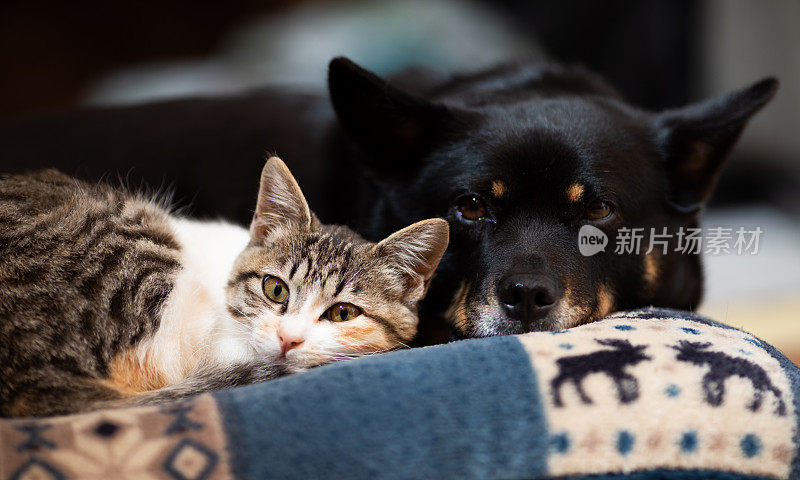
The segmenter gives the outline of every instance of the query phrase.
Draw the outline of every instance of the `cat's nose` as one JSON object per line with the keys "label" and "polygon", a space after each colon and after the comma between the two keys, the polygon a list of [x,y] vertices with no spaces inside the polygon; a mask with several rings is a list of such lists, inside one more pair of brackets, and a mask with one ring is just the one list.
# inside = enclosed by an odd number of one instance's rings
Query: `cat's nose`
{"label": "cat's nose", "polygon": [[278,335],[281,345],[281,351],[284,356],[287,352],[301,345],[305,340],[304,336],[285,331],[279,330]]}

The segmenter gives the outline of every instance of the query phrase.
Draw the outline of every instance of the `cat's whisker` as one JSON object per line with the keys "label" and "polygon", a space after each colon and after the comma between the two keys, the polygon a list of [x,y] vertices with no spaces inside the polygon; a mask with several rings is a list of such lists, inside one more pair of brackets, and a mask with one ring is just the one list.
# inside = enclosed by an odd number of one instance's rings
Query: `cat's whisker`
{"label": "cat's whisker", "polygon": [[[224,333],[232,338],[246,342],[250,342],[252,337],[243,331],[216,326],[213,330],[218,333]],[[194,362],[195,358],[203,352],[215,346],[215,343],[209,342],[195,349],[190,356],[188,360],[190,364]]]}
{"label": "cat's whisker", "polygon": [[394,346],[382,349],[363,351],[352,351],[364,347],[370,347],[373,345],[367,344],[352,344],[344,347],[351,351],[346,352],[330,350],[307,350],[306,353],[310,355],[341,359],[350,359],[390,352],[396,350],[401,347],[410,348],[405,344],[401,342],[397,342]]}
{"label": "cat's whisker", "polygon": [[[401,342],[397,342],[392,346],[381,349],[374,349],[374,345],[370,344],[350,344],[345,346],[348,350],[355,351],[352,353],[363,354],[361,355],[368,354],[383,353],[395,350],[402,346],[406,348],[410,348],[409,346]],[[370,350],[362,351],[357,351],[362,348],[367,348]]]}
{"label": "cat's whisker", "polygon": [[248,330],[218,326],[214,326],[213,331],[216,333],[221,333],[230,334],[238,338],[249,338]]}
{"label": "cat's whisker", "polygon": [[250,337],[245,333],[237,330],[225,329],[214,329],[214,333],[220,334],[224,334],[226,336],[231,338],[244,340]]}
{"label": "cat's whisker", "polygon": [[243,329],[248,330],[252,329],[253,327],[240,320],[236,319],[231,319],[234,321],[235,325],[241,326]]}
{"label": "cat's whisker", "polygon": [[[228,306],[232,308],[252,322],[254,322],[254,319],[245,313],[237,307],[228,302],[226,302]],[[231,317],[235,322],[239,323],[244,326],[248,326],[236,318]]]}
{"label": "cat's whisker", "polygon": [[193,353],[189,356],[188,362],[190,365],[194,363],[195,357],[196,357],[202,352],[214,346],[212,345],[214,344],[209,343],[195,349]]}

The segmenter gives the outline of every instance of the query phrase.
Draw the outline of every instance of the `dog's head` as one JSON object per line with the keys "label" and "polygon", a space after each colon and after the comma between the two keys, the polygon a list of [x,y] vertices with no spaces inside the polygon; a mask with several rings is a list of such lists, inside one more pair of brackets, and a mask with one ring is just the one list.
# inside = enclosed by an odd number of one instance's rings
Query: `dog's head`
{"label": "dog's head", "polygon": [[[654,113],[632,107],[598,77],[581,70],[548,65],[508,66],[455,79],[412,95],[345,59],[336,59],[330,64],[329,83],[332,102],[341,124],[355,144],[375,185],[362,227],[369,235],[380,235],[416,220],[436,216],[445,217],[451,224],[451,244],[431,287],[431,306],[444,314],[461,335],[480,336],[566,328],[600,318],[615,310],[650,305],[689,308],[698,304],[703,284],[699,256],[656,249],[647,255],[648,231],[666,227],[670,233],[697,225],[697,215],[710,196],[723,163],[749,118],[773,96],[778,82],[769,78],[747,88],[681,108]],[[621,227],[645,229],[641,251],[617,256],[612,249],[587,257],[579,252],[578,231],[583,225],[593,225],[614,241]]]}

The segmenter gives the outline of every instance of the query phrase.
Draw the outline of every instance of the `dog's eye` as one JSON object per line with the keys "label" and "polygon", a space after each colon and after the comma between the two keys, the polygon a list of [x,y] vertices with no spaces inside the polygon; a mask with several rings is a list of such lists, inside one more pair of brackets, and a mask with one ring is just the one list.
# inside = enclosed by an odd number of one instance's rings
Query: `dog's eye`
{"label": "dog's eye", "polygon": [[476,195],[466,195],[458,200],[457,204],[457,208],[462,217],[468,220],[475,221],[483,219],[487,217],[487,210],[485,204],[481,198]]}
{"label": "dog's eye", "polygon": [[287,298],[289,294],[288,286],[280,278],[273,276],[266,276],[263,281],[262,286],[265,296],[272,301],[278,303],[283,303]]}
{"label": "dog's eye", "polygon": [[605,220],[611,217],[614,213],[614,208],[612,204],[608,202],[600,200],[597,200],[590,203],[586,206],[585,214],[586,218],[592,221],[596,221]]}

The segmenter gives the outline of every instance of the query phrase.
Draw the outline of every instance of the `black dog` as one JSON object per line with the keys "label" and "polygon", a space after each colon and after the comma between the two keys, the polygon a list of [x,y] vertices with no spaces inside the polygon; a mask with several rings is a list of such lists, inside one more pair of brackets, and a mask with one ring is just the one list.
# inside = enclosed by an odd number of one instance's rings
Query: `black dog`
{"label": "black dog", "polygon": [[697,225],[697,215],[712,191],[723,162],[751,115],[772,98],[778,83],[770,78],[743,90],[675,110],[653,113],[632,107],[598,77],[578,69],[547,65],[506,66],[440,82],[408,75],[401,83],[384,81],[342,57],[330,62],[329,88],[335,116],[324,97],[263,90],[228,98],[186,100],[136,107],[71,113],[0,124],[0,172],[54,166],[94,181],[106,171],[128,174],[133,183],[173,183],[180,197],[193,201],[195,213],[231,216],[249,211],[264,152],[277,152],[289,161],[314,209],[326,223],[347,223],[371,238],[379,238],[419,219],[440,216],[451,221],[451,244],[421,310],[423,343],[447,340],[448,323],[459,336],[480,336],[564,328],[595,320],[615,310],[651,305],[687,309],[699,304],[703,278],[699,256],[673,253],[674,237],[668,255],[616,255],[608,251],[587,258],[579,254],[577,232],[582,225],[594,225],[613,239],[619,227],[667,227],[670,232]]}
{"label": "black dog", "polygon": [[[431,287],[426,313],[445,314],[451,325],[463,336],[482,336],[566,328],[600,318],[612,311],[650,305],[692,309],[701,299],[702,275],[699,255],[675,253],[677,230],[696,226],[701,209],[710,196],[723,163],[749,118],[775,95],[777,80],[765,79],[748,88],[682,108],[654,113],[632,107],[601,79],[582,70],[551,65],[514,65],[476,73],[409,94],[343,58],[330,63],[329,90],[338,118],[355,146],[351,154],[367,166],[372,187],[363,198],[359,226],[375,238],[422,217],[442,216],[451,223],[451,244]],[[619,228],[667,229],[672,235],[667,254],[646,254],[647,236],[639,253],[618,255],[610,251],[584,257],[578,250],[578,229],[584,225],[593,225],[614,239]]]}

